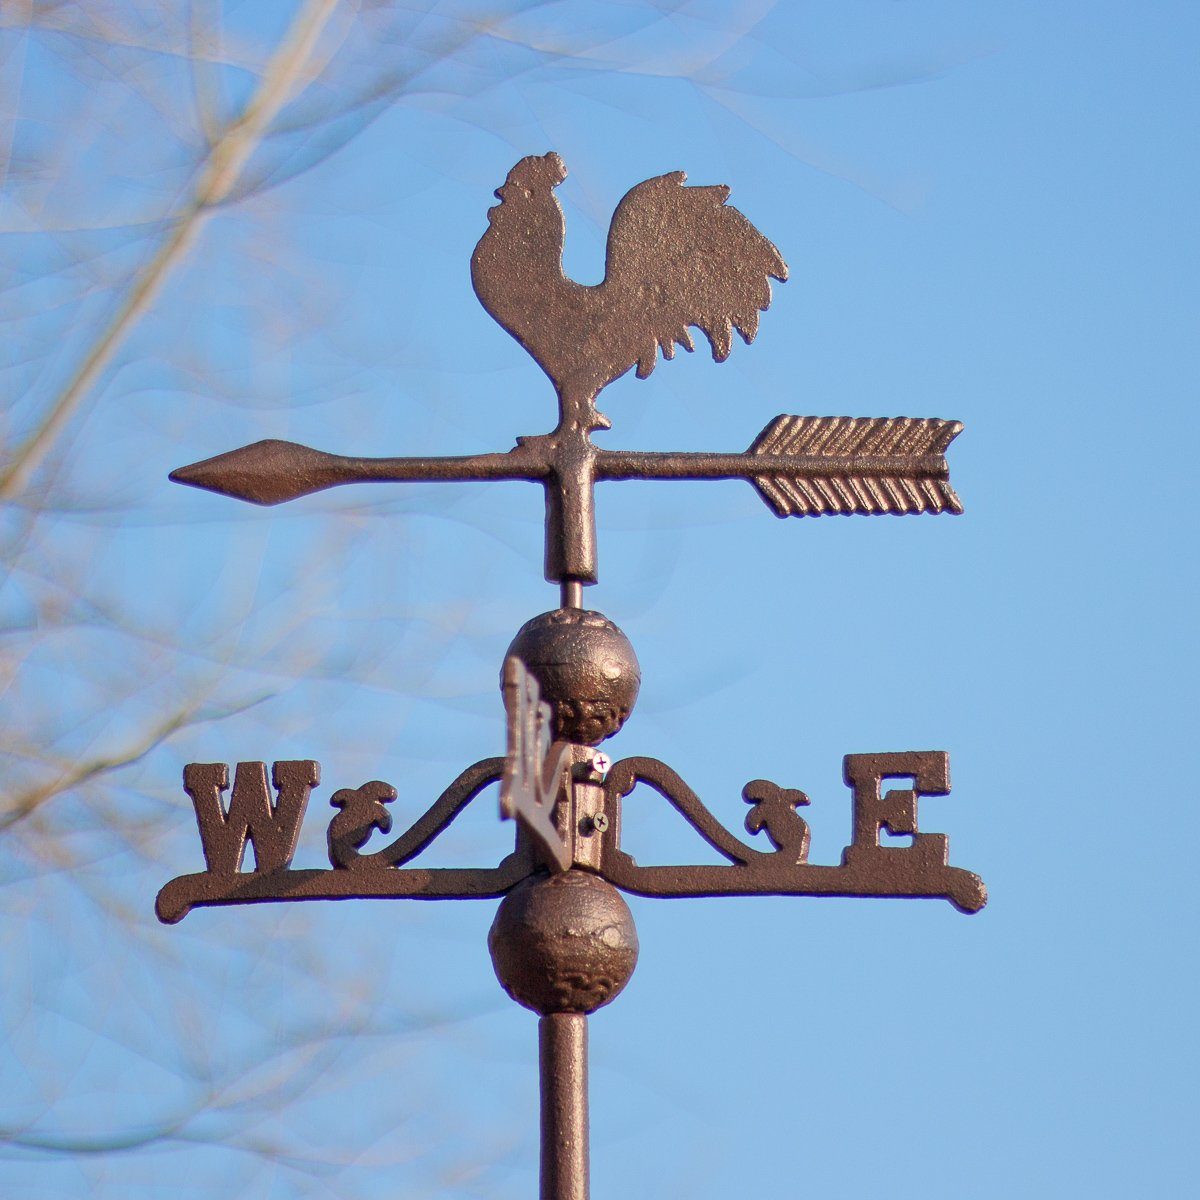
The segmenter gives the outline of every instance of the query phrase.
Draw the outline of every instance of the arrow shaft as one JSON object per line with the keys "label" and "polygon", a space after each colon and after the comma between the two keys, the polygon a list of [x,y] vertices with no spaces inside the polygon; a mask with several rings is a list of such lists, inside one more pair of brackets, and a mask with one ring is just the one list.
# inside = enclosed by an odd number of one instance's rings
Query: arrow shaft
{"label": "arrow shaft", "polygon": [[[578,599],[579,585],[597,582],[594,488],[597,481],[747,479],[778,516],[853,513],[962,511],[948,483],[949,471],[942,452],[961,427],[957,423],[899,418],[888,421],[778,416],[745,453],[602,451],[592,443],[586,426],[565,421],[549,434],[519,439],[512,451],[462,456],[366,458],[333,454],[272,438],[178,469],[171,479],[259,504],[277,504],[336,486],[358,482],[456,482],[526,480],[544,487],[546,508],[546,579],[571,587],[563,596]],[[892,450],[906,444],[910,453],[807,454],[778,451],[804,450],[829,441],[833,445]]]}
{"label": "arrow shaft", "polygon": [[534,473],[539,465],[529,458],[510,452],[464,456],[377,458],[360,458],[332,455],[322,469],[330,478],[329,486],[358,482],[390,482],[425,481],[468,482],[540,478]]}
{"label": "arrow shaft", "polygon": [[802,476],[879,475],[942,479],[948,478],[948,467],[942,455],[861,455],[857,456],[791,455],[762,455],[746,453],[599,451],[595,466],[596,480],[664,479],[669,480],[699,480],[776,475]]}

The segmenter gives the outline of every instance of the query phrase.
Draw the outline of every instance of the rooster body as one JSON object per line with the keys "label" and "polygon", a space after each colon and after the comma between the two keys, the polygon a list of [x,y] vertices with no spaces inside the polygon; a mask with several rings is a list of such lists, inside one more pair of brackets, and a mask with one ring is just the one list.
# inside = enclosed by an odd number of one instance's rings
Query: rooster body
{"label": "rooster body", "polygon": [[640,379],[652,373],[659,349],[670,360],[677,344],[694,349],[689,327],[699,327],[708,338],[715,361],[723,361],[730,353],[734,329],[749,344],[757,330],[759,313],[771,303],[769,279],[786,280],[788,270],[777,250],[739,211],[726,205],[729,189],[723,186],[684,186],[685,174],[676,172],[646,180],[628,192],[615,211],[608,234],[605,279],[595,286],[580,285],[563,274],[564,217],[553,189],[567,176],[561,158],[554,152],[518,161],[496,194],[501,204],[489,210],[489,227],[472,256],[472,283],[483,306],[535,359],[554,383],[560,402],[560,430],[586,433],[610,424],[594,407],[599,390],[635,366]]}

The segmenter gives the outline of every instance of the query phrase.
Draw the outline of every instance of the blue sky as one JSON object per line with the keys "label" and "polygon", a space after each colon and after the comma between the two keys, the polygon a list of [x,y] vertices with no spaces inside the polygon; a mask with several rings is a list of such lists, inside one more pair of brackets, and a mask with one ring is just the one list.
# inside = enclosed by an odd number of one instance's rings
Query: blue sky
{"label": "blue sky", "polygon": [[[85,594],[144,628],[171,625],[183,657],[103,718],[120,727],[192,685],[210,646],[250,713],[187,728],[123,777],[128,802],[157,823],[149,858],[96,855],[81,870],[134,915],[119,939],[78,880],[33,878],[10,853],[5,1086],[28,1115],[49,1076],[63,1082],[35,1128],[60,1133],[143,1124],[188,1086],[155,1035],[182,991],[229,1058],[267,1058],[294,1030],[250,984],[270,966],[272,1002],[383,1022],[383,1035],[329,1066],[287,1123],[305,1144],[355,1149],[332,1177],[264,1167],[262,1196],[529,1196],[536,1176],[536,1021],[499,995],[485,950],[491,903],[202,910],[171,931],[153,927],[153,893],[169,875],[199,868],[200,849],[176,772],[184,760],[316,757],[324,764],[296,863],[320,864],[328,792],[381,776],[398,786],[397,816],[419,812],[462,767],[503,743],[497,674],[509,637],[556,595],[541,579],[541,496],[525,484],[361,489],[259,511],[165,484],[170,468],[269,435],[349,453],[466,453],[503,448],[554,423],[552,388],[472,296],[467,265],[494,189],[517,156],[556,148],[566,161],[567,269],[582,281],[599,277],[608,215],[630,185],[670,169],[733,186],[732,201],[778,245],[791,269],[753,343],[717,367],[700,351],[605,391],[606,447],[742,450],[776,413],[955,417],[966,424],[949,457],[964,516],[777,522],[744,483],[606,485],[599,493],[601,583],[585,596],[630,635],[644,668],[641,700],[611,753],[663,758],[735,829],[745,781],[763,776],[811,795],[812,860],[834,863],[850,832],[843,754],[920,748],[950,751],[953,794],[922,802],[922,829],[949,834],[951,862],[982,874],[992,899],[974,918],[934,901],[775,899],[632,901],[643,957],[626,994],[592,1020],[593,1194],[951,1197],[1182,1195],[1194,1174],[1195,898],[1189,787],[1196,772],[1193,467],[1197,430],[1197,10],[1192,4],[751,4],[567,4],[516,11],[398,102],[276,137],[249,167],[277,185],[219,214],[97,386],[51,468],[78,508],[44,537],[46,561],[87,562]],[[183,1143],[85,1162],[29,1153],[0,1158],[12,1195],[206,1196],[244,1168],[220,1151]],[[96,254],[119,284],[141,253],[136,209],[148,187],[184,188],[187,138],[176,149],[84,147],[78,173],[99,180]],[[627,802],[625,842],[641,862],[708,861],[666,809],[639,791]],[[51,42],[28,34],[17,139],[69,104]],[[90,695],[73,657],[94,652],[85,634],[34,656],[22,704]],[[509,836],[486,798],[437,848],[434,862],[495,861]],[[107,294],[56,301],[64,360],[102,320]],[[62,363],[12,357],[16,418],[36,409]],[[233,5],[229,27],[250,45],[267,44],[288,8]],[[9,193],[5,245],[24,260],[41,251],[23,196]],[[366,20],[346,45],[369,62],[381,27]],[[461,11],[438,5],[419,34],[461,23]],[[227,68],[230,106],[253,76]],[[158,957],[141,959],[120,940],[153,941]],[[33,602],[10,580],[6,614]],[[317,86],[280,119],[320,103]],[[185,84],[162,66],[164,93]]]}

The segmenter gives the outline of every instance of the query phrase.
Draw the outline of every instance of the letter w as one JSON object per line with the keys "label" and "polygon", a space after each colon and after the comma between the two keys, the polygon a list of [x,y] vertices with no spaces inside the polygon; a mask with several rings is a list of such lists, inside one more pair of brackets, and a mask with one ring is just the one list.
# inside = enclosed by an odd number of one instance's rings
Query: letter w
{"label": "letter w", "polygon": [[264,762],[238,762],[228,811],[223,807],[221,795],[229,786],[228,766],[222,763],[192,763],[183,768],[184,788],[193,801],[208,872],[226,876],[240,871],[248,840],[254,848],[255,873],[287,869],[295,851],[302,820],[312,787],[320,781],[319,763],[310,760],[274,762],[271,775],[279,797],[273,805]]}

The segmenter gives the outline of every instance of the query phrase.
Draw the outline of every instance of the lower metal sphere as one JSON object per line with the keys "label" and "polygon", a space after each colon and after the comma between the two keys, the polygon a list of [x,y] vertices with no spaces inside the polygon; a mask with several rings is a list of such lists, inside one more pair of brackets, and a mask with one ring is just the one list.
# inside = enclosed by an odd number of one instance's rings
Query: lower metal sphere
{"label": "lower metal sphere", "polygon": [[562,874],[535,877],[520,884],[502,900],[489,933],[488,944],[497,977],[510,998],[544,1016],[553,1013],[591,1013],[616,997],[629,981],[638,958],[638,942],[632,914],[617,889],[602,879],[585,871],[570,870]]}
{"label": "lower metal sphere", "polygon": [[507,653],[519,657],[538,682],[543,699],[552,707],[555,738],[585,745],[596,745],[617,732],[630,714],[640,688],[640,668],[631,643],[617,626],[598,612],[571,608],[562,608],[536,616],[520,628]]}

